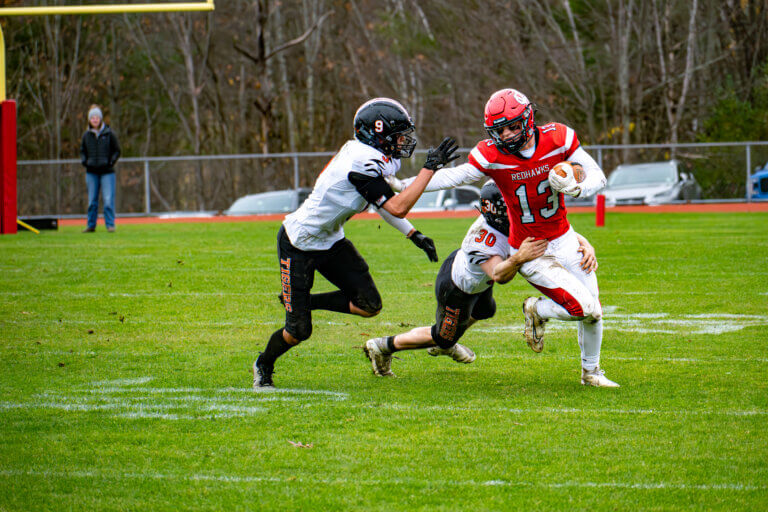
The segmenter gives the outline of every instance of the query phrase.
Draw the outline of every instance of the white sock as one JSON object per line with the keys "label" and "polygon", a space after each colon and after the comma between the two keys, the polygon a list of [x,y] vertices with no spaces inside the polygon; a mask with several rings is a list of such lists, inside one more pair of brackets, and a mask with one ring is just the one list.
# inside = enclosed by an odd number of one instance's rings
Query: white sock
{"label": "white sock", "polygon": [[581,351],[581,359],[582,367],[587,370],[592,370],[599,365],[600,354],[603,330],[603,323],[601,319],[600,321],[592,323],[584,321],[579,322],[578,333],[579,344]]}
{"label": "white sock", "polygon": [[566,321],[574,321],[579,320],[579,318],[571,316],[565,308],[548,298],[544,298],[536,302],[537,313],[543,318],[550,319],[556,319]]}

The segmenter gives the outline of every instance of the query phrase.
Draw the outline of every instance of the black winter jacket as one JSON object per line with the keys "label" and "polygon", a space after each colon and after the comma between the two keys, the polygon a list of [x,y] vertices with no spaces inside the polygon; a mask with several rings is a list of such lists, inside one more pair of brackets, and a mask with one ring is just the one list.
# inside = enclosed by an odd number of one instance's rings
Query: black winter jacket
{"label": "black winter jacket", "polygon": [[85,132],[82,138],[81,147],[81,164],[86,167],[87,172],[98,174],[105,174],[114,172],[114,166],[119,158],[121,150],[117,138],[108,125],[106,125],[98,136],[90,129]]}

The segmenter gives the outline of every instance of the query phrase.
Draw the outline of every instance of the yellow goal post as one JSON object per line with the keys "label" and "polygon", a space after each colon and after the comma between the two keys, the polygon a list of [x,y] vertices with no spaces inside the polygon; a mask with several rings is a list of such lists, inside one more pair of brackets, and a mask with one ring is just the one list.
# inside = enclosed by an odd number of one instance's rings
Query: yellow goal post
{"label": "yellow goal post", "polygon": [[[0,234],[16,234],[18,222],[17,216],[17,152],[16,147],[17,123],[16,102],[6,98],[6,65],[4,36],[0,25]],[[175,2],[99,5],[81,5],[69,6],[65,5],[24,7],[0,7],[0,17],[13,16],[91,15],[96,14],[151,13],[163,12],[214,11],[214,0],[201,0],[196,2]]]}

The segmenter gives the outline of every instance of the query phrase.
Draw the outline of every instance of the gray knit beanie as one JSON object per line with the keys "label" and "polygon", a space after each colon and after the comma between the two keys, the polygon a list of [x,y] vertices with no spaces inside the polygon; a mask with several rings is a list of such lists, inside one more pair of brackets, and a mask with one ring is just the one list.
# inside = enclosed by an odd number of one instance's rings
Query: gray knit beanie
{"label": "gray knit beanie", "polygon": [[100,118],[99,119],[103,120],[103,114],[100,108],[95,106],[89,110],[88,115],[88,119],[90,120],[93,116],[97,116]]}

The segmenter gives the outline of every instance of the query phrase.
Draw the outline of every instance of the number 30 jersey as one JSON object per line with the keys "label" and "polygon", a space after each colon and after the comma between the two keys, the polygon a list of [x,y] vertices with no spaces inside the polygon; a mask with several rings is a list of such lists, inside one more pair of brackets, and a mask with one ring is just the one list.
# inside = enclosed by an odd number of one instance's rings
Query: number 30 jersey
{"label": "number 30 jersey", "polygon": [[535,134],[536,140],[535,151],[529,159],[519,154],[507,154],[500,152],[490,139],[479,142],[469,155],[469,164],[494,180],[498,186],[508,207],[511,227],[510,232],[510,242],[516,249],[526,237],[551,240],[560,236],[567,232],[570,226],[566,216],[567,212],[563,200],[563,194],[551,190],[547,174],[557,163],[568,160],[579,147],[578,139],[573,129],[558,123],[552,123],[537,128]]}
{"label": "number 30 jersey", "polygon": [[451,277],[454,284],[465,293],[472,294],[481,293],[492,285],[493,281],[484,271],[480,265],[484,263],[494,256],[499,256],[503,259],[508,258],[510,250],[506,235],[492,228],[481,215],[472,225],[465,236],[460,250],[456,252],[451,271]]}

